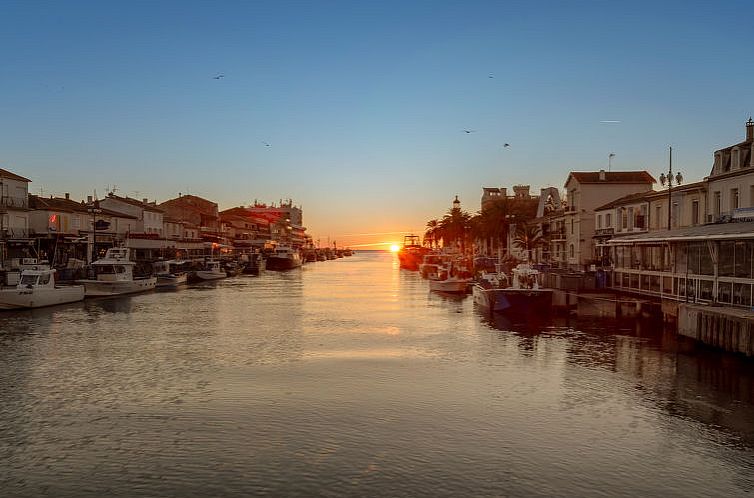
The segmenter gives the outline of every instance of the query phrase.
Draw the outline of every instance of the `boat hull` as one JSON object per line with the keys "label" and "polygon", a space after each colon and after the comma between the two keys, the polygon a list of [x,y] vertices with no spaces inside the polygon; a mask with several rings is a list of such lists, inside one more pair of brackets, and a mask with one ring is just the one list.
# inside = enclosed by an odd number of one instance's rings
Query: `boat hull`
{"label": "boat hull", "polygon": [[430,280],[429,282],[431,291],[449,293],[464,294],[468,291],[469,281],[465,279],[455,279],[452,278],[444,280]]}
{"label": "boat hull", "polygon": [[194,272],[192,280],[196,282],[209,281],[217,280],[227,278],[227,274],[224,272],[218,272],[199,270]]}
{"label": "boat hull", "polygon": [[85,290],[84,286],[78,285],[73,286],[57,287],[53,289],[5,289],[0,291],[0,309],[4,310],[34,308],[64,304],[83,300],[85,296]]}
{"label": "boat hull", "polygon": [[174,288],[187,283],[188,281],[188,275],[184,273],[179,275],[157,275],[157,279],[156,288]]}
{"label": "boat hull", "polygon": [[261,255],[257,254],[252,256],[249,261],[245,267],[244,266],[243,274],[255,275],[259,275],[265,268],[265,259]]}
{"label": "boat hull", "polygon": [[269,256],[266,261],[266,269],[276,271],[283,271],[293,269],[301,266],[301,262],[300,258],[294,257],[287,257]]}
{"label": "boat hull", "polygon": [[473,290],[473,297],[475,304],[491,312],[521,315],[544,315],[552,312],[552,289],[515,289],[509,288],[503,289],[487,288],[475,283]]}
{"label": "boat hull", "polygon": [[85,297],[92,297],[112,296],[144,292],[155,288],[157,281],[156,277],[135,279],[131,281],[109,281],[87,280],[79,280],[78,283],[83,284],[85,288]]}

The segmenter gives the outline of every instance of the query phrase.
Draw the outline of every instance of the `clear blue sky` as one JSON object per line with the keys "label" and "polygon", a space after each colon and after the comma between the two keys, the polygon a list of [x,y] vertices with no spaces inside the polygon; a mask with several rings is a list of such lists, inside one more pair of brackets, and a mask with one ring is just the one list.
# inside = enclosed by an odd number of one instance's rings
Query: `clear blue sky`
{"label": "clear blue sky", "polygon": [[741,141],[744,121],[753,113],[754,49],[752,41],[754,2],[618,2],[596,1],[566,2],[408,2],[35,2],[3,2],[0,35],[0,166],[32,179],[31,190],[81,197],[117,184],[120,194],[163,200],[189,192],[217,201],[222,209],[259,200],[270,202],[289,197],[302,206],[310,234],[347,243],[400,240],[400,235],[347,237],[343,234],[422,229],[427,219],[443,215],[457,193],[468,211],[478,211],[482,186],[562,186],[570,170],[596,170],[607,166],[608,153],[614,152],[613,169],[646,169],[656,176],[667,167],[667,145],[674,146],[674,163],[690,182],[708,175],[714,149]]}

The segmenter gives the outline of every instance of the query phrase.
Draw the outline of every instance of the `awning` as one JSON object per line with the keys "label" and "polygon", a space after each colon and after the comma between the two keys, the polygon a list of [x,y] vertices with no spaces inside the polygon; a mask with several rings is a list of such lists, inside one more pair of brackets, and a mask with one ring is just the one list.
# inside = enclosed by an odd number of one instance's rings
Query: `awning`
{"label": "awning", "polygon": [[628,245],[673,242],[689,241],[754,239],[754,222],[731,222],[682,228],[670,230],[664,230],[616,237],[608,241],[608,245]]}

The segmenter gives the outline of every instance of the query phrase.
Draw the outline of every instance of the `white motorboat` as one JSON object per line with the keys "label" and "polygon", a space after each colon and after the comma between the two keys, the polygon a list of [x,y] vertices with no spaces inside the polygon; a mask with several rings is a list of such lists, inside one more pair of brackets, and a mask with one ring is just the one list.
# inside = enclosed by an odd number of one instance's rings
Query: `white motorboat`
{"label": "white motorboat", "polygon": [[32,265],[22,271],[19,283],[15,288],[0,290],[0,309],[36,308],[74,302],[83,300],[85,296],[85,289],[82,285],[59,286],[55,285],[55,270],[46,265]]}
{"label": "white motorboat", "polygon": [[194,281],[206,281],[222,279],[227,277],[227,273],[223,270],[222,270],[220,261],[209,259],[203,263],[203,268],[195,271],[194,274]]}
{"label": "white motorboat", "polygon": [[134,276],[134,268],[136,264],[129,259],[130,253],[128,248],[109,248],[105,257],[92,263],[95,274],[95,279],[85,279],[76,281],[84,285],[86,296],[111,296],[141,292],[154,289],[157,282],[157,277],[142,277]]}
{"label": "white motorboat", "polygon": [[447,267],[440,267],[436,274],[430,274],[429,280],[430,290],[433,291],[449,293],[465,293],[467,292],[472,279],[466,275],[466,271],[461,267],[452,263]]}
{"label": "white motorboat", "polygon": [[489,311],[532,316],[546,316],[552,311],[552,290],[541,287],[542,274],[528,263],[522,263],[513,268],[509,287],[507,279],[499,279],[493,283],[492,279],[482,280],[473,286],[474,302]]}
{"label": "white motorboat", "polygon": [[156,288],[174,288],[187,283],[188,281],[188,274],[183,268],[188,262],[180,260],[170,260],[166,261],[158,261],[152,264],[157,278]]}

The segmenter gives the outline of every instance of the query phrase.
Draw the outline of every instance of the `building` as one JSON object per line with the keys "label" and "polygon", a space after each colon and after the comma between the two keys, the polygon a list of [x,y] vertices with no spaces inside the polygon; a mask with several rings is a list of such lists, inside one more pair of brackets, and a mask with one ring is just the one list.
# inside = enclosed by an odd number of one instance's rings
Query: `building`
{"label": "building", "polygon": [[270,235],[271,239],[282,244],[289,244],[296,248],[303,247],[306,243],[305,228],[303,225],[303,213],[302,208],[294,205],[291,199],[284,201],[280,201],[279,205],[273,204],[269,206],[263,203],[256,202],[252,205],[246,208],[247,212],[263,219],[269,223]]}
{"label": "building", "polygon": [[167,216],[174,220],[185,222],[198,228],[200,238],[206,242],[214,243],[218,243],[222,242],[222,237],[219,213],[218,204],[212,201],[193,195],[183,195],[179,193],[178,197],[159,204],[159,208],[163,210]]}
{"label": "building", "polygon": [[[608,241],[614,266],[613,286],[616,290],[662,299],[664,309],[666,302],[712,303],[735,307],[751,308],[754,285],[754,226],[752,205],[754,190],[754,170],[752,160],[752,148],[754,141],[754,122],[750,119],[746,124],[746,141],[715,151],[711,173],[703,182],[673,188],[670,193],[660,192],[651,195],[649,213],[653,212],[652,199],[667,206],[669,196],[677,213],[671,217],[671,230],[667,226],[667,219],[659,209],[658,224],[649,221],[650,230],[621,237],[617,235]],[[706,217],[698,215],[706,211]]]}
{"label": "building", "polygon": [[[708,186],[709,209],[707,213],[707,222],[714,222],[723,221],[737,216],[742,217],[751,217],[754,213],[754,177],[752,173],[754,166],[754,122],[750,117],[745,126],[745,140],[737,144],[715,151],[713,166],[710,174],[705,180]],[[745,210],[737,213],[740,208],[746,208]]]}
{"label": "building", "polygon": [[31,181],[14,173],[0,168],[0,267],[4,266],[4,262],[8,259],[12,259],[32,256],[29,254],[31,242],[29,228],[28,185]]}
{"label": "building", "polygon": [[154,234],[161,238],[163,230],[163,220],[164,210],[158,207],[155,202],[150,202],[145,197],[142,201],[128,197],[122,197],[110,192],[106,197],[98,201],[99,207],[113,212],[126,214],[136,218],[136,225],[131,230],[129,237],[133,234]]}
{"label": "building", "polygon": [[567,204],[563,218],[565,233],[565,263],[571,270],[582,270],[600,262],[594,241],[596,230],[595,210],[616,199],[633,194],[651,191],[655,180],[647,171],[631,171],[609,172],[602,170],[596,172],[571,172],[566,180]]}

